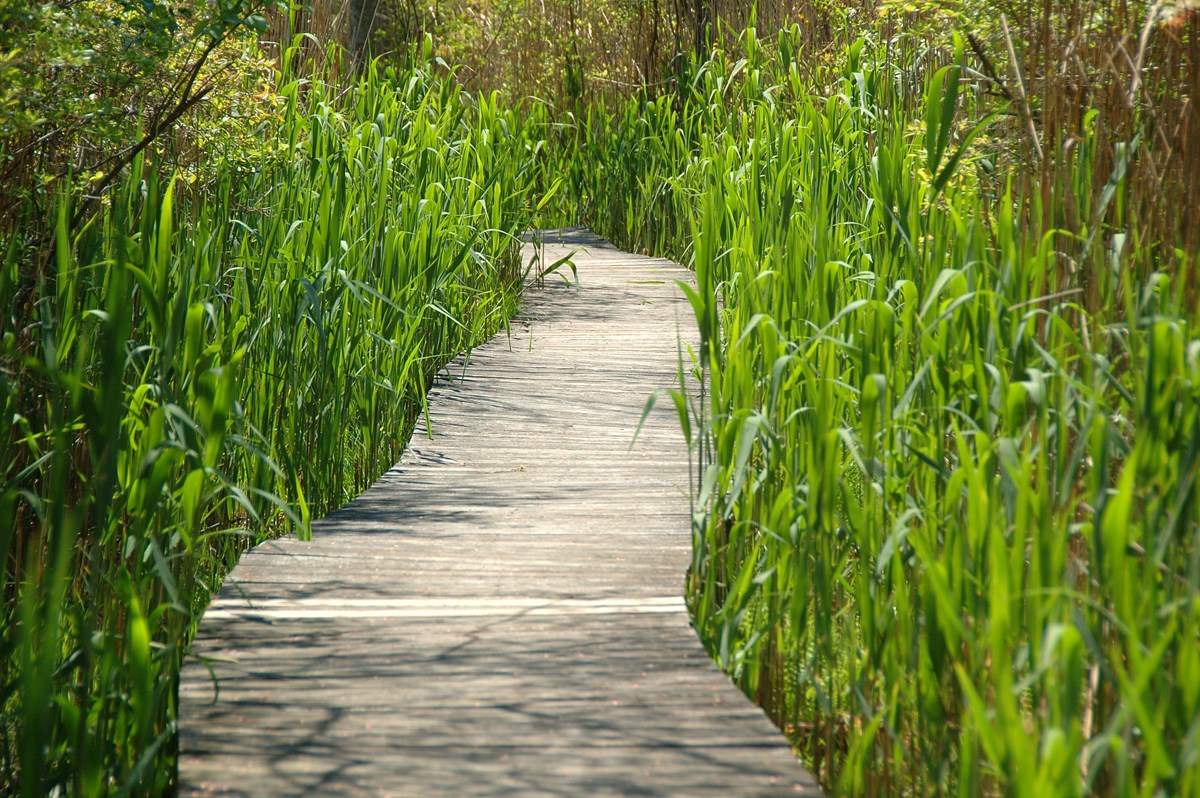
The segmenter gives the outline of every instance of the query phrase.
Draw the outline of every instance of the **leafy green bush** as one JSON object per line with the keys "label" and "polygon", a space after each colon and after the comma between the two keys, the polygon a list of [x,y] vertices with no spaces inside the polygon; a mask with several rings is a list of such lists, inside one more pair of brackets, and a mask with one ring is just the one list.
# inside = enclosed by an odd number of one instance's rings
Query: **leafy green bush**
{"label": "leafy green bush", "polygon": [[93,0],[65,3],[31,3],[24,0],[0,0],[0,192],[0,228],[36,236],[53,225],[54,203],[64,181],[86,198],[103,192],[145,148],[195,177],[218,159],[206,157],[219,148],[229,155],[245,152],[249,161],[258,159],[264,126],[280,124],[275,104],[261,101],[272,92],[272,67],[258,49],[256,37],[267,29],[264,14],[285,4],[272,0],[188,0],[184,2]]}

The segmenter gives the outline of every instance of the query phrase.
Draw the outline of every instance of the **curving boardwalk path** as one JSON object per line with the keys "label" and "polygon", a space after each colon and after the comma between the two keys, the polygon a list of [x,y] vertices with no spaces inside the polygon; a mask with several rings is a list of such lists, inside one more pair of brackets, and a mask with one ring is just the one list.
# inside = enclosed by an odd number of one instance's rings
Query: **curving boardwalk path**
{"label": "curving boardwalk path", "polygon": [[632,451],[629,445],[648,394],[673,383],[679,330],[693,330],[689,309],[673,281],[688,274],[670,262],[625,254],[582,231],[562,231],[548,248],[549,260],[578,247],[579,289],[550,276],[542,290],[532,290],[514,327],[450,368],[430,395],[432,441],[420,426],[400,463],[360,497],[315,525],[313,543],[284,539],[264,544],[242,558],[204,618],[193,653],[210,659],[220,690],[195,658],[185,667],[180,686],[180,794],[204,796],[491,796],[771,796],[820,795],[772,724],[711,663],[691,627],[681,596],[690,554],[686,448],[667,400],[651,415]]}

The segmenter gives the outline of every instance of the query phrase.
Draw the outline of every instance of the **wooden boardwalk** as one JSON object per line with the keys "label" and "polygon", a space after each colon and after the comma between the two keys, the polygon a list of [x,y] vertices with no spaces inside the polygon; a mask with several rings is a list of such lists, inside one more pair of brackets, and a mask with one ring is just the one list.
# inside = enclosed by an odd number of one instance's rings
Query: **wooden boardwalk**
{"label": "wooden boardwalk", "polygon": [[547,249],[550,259],[578,247],[579,289],[548,277],[546,288],[532,291],[510,337],[503,334],[450,368],[430,395],[432,439],[419,427],[402,461],[359,498],[315,525],[312,543],[284,539],[261,545],[243,557],[203,620],[193,652],[210,661],[219,689],[195,658],[184,669],[180,690],[181,795],[269,797],[274,796],[787,796],[820,794],[773,725],[712,664],[692,630],[681,596],[690,553],[686,446],[665,400],[629,449],[644,403],[653,390],[671,386],[676,369],[677,331],[695,328],[675,281],[688,273],[667,261],[628,255],[581,231],[561,231]]}

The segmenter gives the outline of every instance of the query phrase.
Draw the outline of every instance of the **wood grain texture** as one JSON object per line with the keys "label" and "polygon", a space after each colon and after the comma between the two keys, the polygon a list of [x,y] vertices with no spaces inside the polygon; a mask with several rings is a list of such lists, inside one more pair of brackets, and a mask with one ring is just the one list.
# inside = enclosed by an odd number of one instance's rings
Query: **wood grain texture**
{"label": "wood grain texture", "polygon": [[635,444],[634,433],[649,394],[674,383],[680,329],[691,335],[690,312],[674,281],[690,275],[672,262],[628,255],[583,231],[558,231],[547,249],[551,259],[577,248],[578,289],[551,276],[543,289],[531,290],[513,328],[449,367],[430,394],[432,438],[420,424],[402,461],[356,500],[314,525],[313,541],[276,540],[245,554],[206,614],[180,685],[180,794],[200,796],[787,796],[820,794],[774,726],[713,666],[692,629],[681,596],[691,554],[686,446],[668,401],[652,412]]}

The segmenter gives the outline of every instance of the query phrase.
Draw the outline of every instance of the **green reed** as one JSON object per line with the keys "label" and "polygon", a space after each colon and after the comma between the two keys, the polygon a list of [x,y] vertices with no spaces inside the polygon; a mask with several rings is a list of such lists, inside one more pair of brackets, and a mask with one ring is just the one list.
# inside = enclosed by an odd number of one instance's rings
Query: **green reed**
{"label": "green reed", "polygon": [[702,341],[674,398],[696,453],[694,556],[688,584],[694,621],[714,656],[790,735],[807,764],[839,795],[1200,795],[1200,315],[1192,273],[1200,255],[1143,239],[1123,190],[1137,142],[1124,144],[1111,174],[1094,173],[1094,126],[1055,162],[1076,205],[1091,212],[1074,230],[1040,229],[1041,197],[1015,195],[983,139],[994,123],[982,113],[961,49],[936,74],[923,73],[924,94],[905,94],[913,72],[858,41],[832,70],[801,70],[789,59],[791,32],[767,49],[748,30],[736,64],[717,52],[675,96],[633,100],[612,112],[598,106],[563,136],[573,211],[625,247],[677,256],[695,267],[697,289],[687,289]]}
{"label": "green reed", "polygon": [[250,174],[225,167],[211,186],[188,188],[139,159],[100,215],[78,230],[69,229],[70,207],[60,207],[54,264],[39,272],[14,242],[6,246],[0,278],[0,307],[7,308],[0,343],[0,413],[6,421],[0,475],[0,561],[7,563],[2,624],[0,792],[27,795],[160,795],[172,789],[178,671],[200,611],[240,552],[265,535],[291,527],[306,535],[309,522],[362,490],[399,457],[437,367],[503,326],[516,305],[521,275],[517,242],[537,204],[523,173],[537,165],[541,117],[500,109],[494,98],[469,96],[419,66],[407,71],[373,66],[345,90],[319,81],[279,77],[286,104],[272,153]]}

